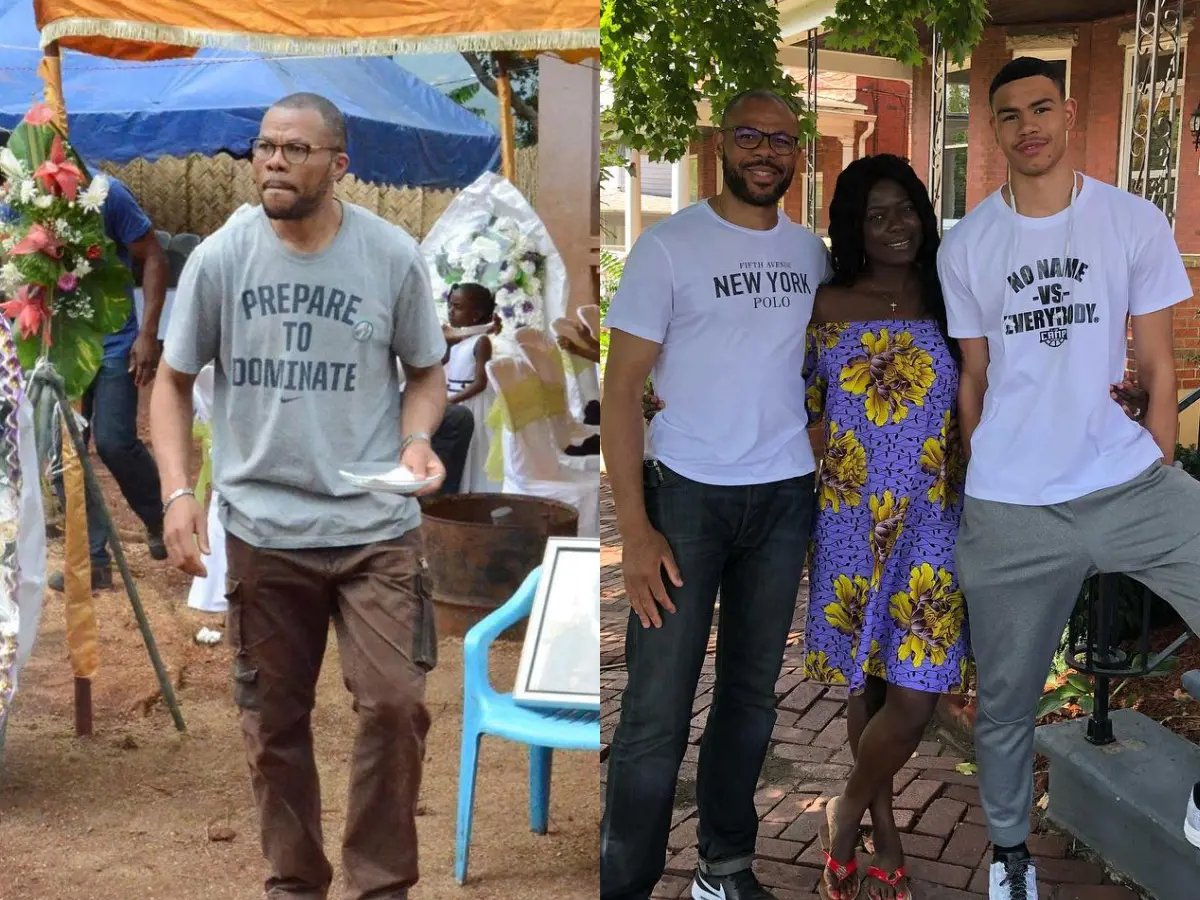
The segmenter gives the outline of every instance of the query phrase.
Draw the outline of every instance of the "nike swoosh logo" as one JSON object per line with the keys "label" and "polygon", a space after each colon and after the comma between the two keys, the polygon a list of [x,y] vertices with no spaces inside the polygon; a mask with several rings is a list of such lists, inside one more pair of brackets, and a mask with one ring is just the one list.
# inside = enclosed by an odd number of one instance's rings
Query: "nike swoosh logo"
{"label": "nike swoosh logo", "polygon": [[693,900],[725,900],[726,896],[724,886],[720,885],[715,889],[709,884],[697,873],[694,879],[693,884],[692,896]]}
{"label": "nike swoosh logo", "polygon": [[281,398],[280,403],[288,403],[300,399],[299,395],[294,396]]}

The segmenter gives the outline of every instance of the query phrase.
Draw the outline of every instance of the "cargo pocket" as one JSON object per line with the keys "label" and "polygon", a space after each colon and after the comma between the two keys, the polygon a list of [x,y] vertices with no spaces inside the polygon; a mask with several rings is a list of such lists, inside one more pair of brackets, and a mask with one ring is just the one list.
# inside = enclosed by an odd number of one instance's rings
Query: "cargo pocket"
{"label": "cargo pocket", "polygon": [[430,588],[430,580],[424,558],[418,554],[415,577],[415,587],[418,601],[414,610],[413,633],[413,650],[412,657],[415,664],[425,672],[431,671],[436,667],[438,658],[438,645],[432,595]]}
{"label": "cargo pocket", "polygon": [[244,612],[239,580],[227,577],[225,592],[227,603],[227,628],[229,643],[234,652],[233,667],[233,690],[234,702],[242,710],[256,710],[260,708],[260,698],[258,688],[258,668],[251,664],[244,642],[243,618]]}

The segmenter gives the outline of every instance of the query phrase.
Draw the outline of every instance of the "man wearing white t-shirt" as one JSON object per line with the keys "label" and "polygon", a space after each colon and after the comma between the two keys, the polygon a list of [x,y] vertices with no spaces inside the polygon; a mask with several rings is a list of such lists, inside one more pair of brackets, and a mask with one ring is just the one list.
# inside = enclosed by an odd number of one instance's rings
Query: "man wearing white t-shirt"
{"label": "man wearing white t-shirt", "polygon": [[[715,688],[700,750],[696,802],[699,809],[699,862],[690,893],[697,900],[770,900],[751,871],[757,835],[756,784],[776,719],[774,692],[799,590],[814,502],[814,460],[807,432],[803,378],[804,337],[816,289],[827,273],[828,255],[819,238],[779,213],[778,202],[789,186],[797,160],[797,117],[787,103],[774,94],[755,90],[733,99],[722,117],[719,145],[725,184],[720,196],[687,208],[645,232],[631,251],[606,321],[612,336],[606,374],[602,439],[623,545],[623,573],[631,610],[625,644],[628,681],[608,763],[606,806],[601,835],[601,900],[647,900],[663,872],[679,767],[688,746],[694,694],[708,646],[717,591],[721,597]],[[666,407],[644,436],[642,389],[649,374]]]}
{"label": "man wearing white t-shirt", "polygon": [[[991,84],[990,101],[997,139],[1010,165],[1010,181],[959,222],[941,244],[939,267],[951,333],[963,347],[958,419],[969,460],[957,558],[978,669],[978,715],[975,732],[982,799],[996,853],[990,873],[990,900],[1035,900],[1036,874],[1025,845],[1031,804],[1034,713],[1050,664],[1083,582],[1094,573],[1128,573],[1172,604],[1194,631],[1200,623],[1200,484],[1170,464],[1177,439],[1177,398],[1172,340],[1172,307],[1193,294],[1169,224],[1160,210],[1146,200],[1073,171],[1063,156],[1077,110],[1055,68],[1039,59],[1019,58],[1006,65]],[[1129,317],[1140,383],[1150,394],[1143,426],[1129,419],[1109,390],[1124,372]]]}

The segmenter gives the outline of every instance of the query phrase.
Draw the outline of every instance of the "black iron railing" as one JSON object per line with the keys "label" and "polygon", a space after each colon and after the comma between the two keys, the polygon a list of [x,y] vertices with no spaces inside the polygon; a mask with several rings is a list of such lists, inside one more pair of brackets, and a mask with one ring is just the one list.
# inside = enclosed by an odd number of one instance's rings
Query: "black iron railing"
{"label": "black iron railing", "polygon": [[[1157,654],[1151,655],[1149,645],[1152,611],[1156,597],[1149,589],[1139,585],[1141,600],[1138,646],[1131,650],[1118,648],[1119,638],[1115,638],[1122,583],[1129,576],[1111,574],[1094,576],[1086,585],[1079,605],[1068,626],[1067,661],[1073,668],[1093,678],[1093,706],[1087,727],[1087,738],[1092,744],[1103,745],[1115,741],[1109,715],[1112,680],[1146,676],[1176,652],[1192,635],[1187,631]],[[1199,388],[1180,401],[1178,408],[1181,413],[1200,400]]]}

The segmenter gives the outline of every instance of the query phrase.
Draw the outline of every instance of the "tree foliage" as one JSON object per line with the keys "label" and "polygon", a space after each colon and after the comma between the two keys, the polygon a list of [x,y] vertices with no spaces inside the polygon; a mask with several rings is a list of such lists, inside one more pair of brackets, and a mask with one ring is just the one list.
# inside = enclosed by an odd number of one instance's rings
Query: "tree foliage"
{"label": "tree foliage", "polygon": [[[731,96],[745,89],[770,88],[792,101],[801,116],[801,135],[805,138],[815,130],[814,116],[803,108],[798,84],[778,65],[777,46],[781,38],[776,0],[601,0],[601,50],[603,66],[612,77],[616,126],[623,144],[643,151],[650,159],[675,161],[686,154],[692,140],[699,136],[696,105],[706,99],[714,110],[720,110]],[[916,66],[922,61],[921,26],[939,30],[951,58],[961,63],[979,40],[986,17],[986,0],[838,0],[834,16],[826,20],[827,46],[847,50],[869,50]]]}
{"label": "tree foliage", "polygon": [[828,31],[828,47],[843,50],[868,50],[876,54],[893,58],[909,65],[919,66],[926,57],[919,30],[922,25],[940,34],[950,59],[961,65],[979,42],[987,15],[987,0],[838,0],[834,15],[823,22]]}
{"label": "tree foliage", "polygon": [[[497,80],[500,70],[497,58],[502,56],[508,68],[512,92],[511,106],[514,117],[516,143],[518,147],[529,147],[537,144],[539,70],[536,59],[512,54],[480,54],[465,51],[462,56],[471,68],[483,89],[498,97]],[[463,90],[459,89],[450,95],[456,102],[482,117],[486,114],[481,110],[467,105],[476,95],[478,91],[471,91],[464,100],[454,96]]]}
{"label": "tree foliage", "polygon": [[[696,108],[700,100],[708,100],[715,111],[721,109],[729,98],[744,89],[771,88],[792,101],[800,113],[799,85],[778,66],[775,49],[781,33],[773,0],[742,0],[732,3],[721,0],[601,0],[601,62],[612,78],[616,124],[624,145],[644,151],[652,160],[677,160],[687,153],[692,139],[698,135]],[[806,115],[802,122],[806,137],[814,125]]]}

